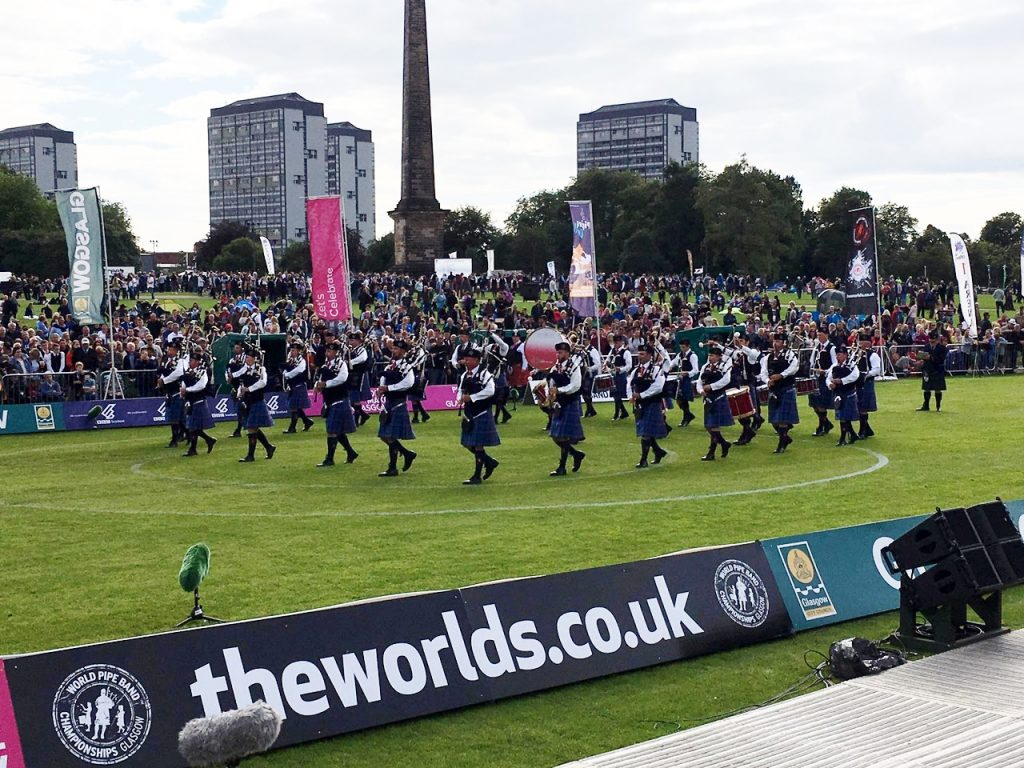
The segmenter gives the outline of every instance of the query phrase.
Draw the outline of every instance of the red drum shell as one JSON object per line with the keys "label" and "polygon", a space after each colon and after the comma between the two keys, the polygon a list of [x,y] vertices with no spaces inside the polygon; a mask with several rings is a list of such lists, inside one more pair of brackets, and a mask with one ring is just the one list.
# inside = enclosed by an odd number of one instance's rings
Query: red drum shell
{"label": "red drum shell", "polygon": [[730,410],[734,418],[746,418],[754,415],[756,411],[751,393],[749,387],[744,386],[737,389],[727,390],[726,394],[729,402]]}

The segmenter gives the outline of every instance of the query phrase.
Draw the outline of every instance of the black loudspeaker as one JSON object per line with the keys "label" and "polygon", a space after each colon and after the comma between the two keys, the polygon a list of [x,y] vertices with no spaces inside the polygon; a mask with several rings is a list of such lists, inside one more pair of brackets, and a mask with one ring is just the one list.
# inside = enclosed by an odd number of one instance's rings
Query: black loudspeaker
{"label": "black loudspeaker", "polygon": [[542,286],[538,283],[534,283],[524,282],[519,286],[519,290],[524,300],[535,301],[539,299],[540,297]]}
{"label": "black loudspeaker", "polygon": [[[1003,502],[997,500],[972,507],[938,511],[883,550],[889,569],[901,577],[900,600],[901,623],[898,638],[909,647],[932,651],[944,650],[1006,631],[1001,625],[1001,593],[1003,589],[1024,582],[1024,544]],[[968,606],[981,618],[981,623],[967,621]],[[922,626],[917,624],[917,613],[922,613],[930,623]]]}

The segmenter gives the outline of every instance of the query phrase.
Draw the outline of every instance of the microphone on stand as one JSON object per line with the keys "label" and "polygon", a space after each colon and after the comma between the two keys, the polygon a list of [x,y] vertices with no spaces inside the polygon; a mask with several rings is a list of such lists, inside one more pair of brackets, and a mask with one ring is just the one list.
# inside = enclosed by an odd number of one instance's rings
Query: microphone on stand
{"label": "microphone on stand", "polygon": [[179,752],[191,768],[236,768],[243,758],[269,751],[280,734],[282,719],[279,713],[265,702],[260,701],[246,707],[209,717],[194,719],[188,722],[178,735],[178,746]]}

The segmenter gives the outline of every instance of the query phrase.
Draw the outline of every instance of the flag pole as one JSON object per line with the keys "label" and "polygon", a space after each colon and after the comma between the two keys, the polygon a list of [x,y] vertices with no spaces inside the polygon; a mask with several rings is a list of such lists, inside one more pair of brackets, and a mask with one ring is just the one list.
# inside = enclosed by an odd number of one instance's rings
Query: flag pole
{"label": "flag pole", "polygon": [[116,399],[118,391],[116,363],[114,353],[114,322],[107,249],[103,216],[102,199],[99,186],[96,187],[97,205],[100,222],[101,239],[103,255],[103,267],[104,289],[107,295],[108,323],[109,334],[108,343],[110,351],[110,371],[108,380],[103,392],[104,399]]}

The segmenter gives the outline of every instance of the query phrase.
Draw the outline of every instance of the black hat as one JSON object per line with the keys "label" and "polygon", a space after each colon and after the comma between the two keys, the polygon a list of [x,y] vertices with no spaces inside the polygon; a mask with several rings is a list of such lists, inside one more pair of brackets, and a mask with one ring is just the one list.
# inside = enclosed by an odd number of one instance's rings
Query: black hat
{"label": "black hat", "polygon": [[323,328],[321,332],[321,336],[337,336],[337,332],[330,328]]}
{"label": "black hat", "polygon": [[400,349],[404,351],[409,351],[410,346],[407,342],[401,339],[397,339],[399,340],[394,341],[392,345],[395,348]]}
{"label": "black hat", "polygon": [[363,339],[363,334],[361,330],[356,329],[351,331],[346,335],[350,339]]}
{"label": "black hat", "polygon": [[863,332],[859,334],[858,339],[860,341],[867,341],[869,342],[873,340],[871,333]]}
{"label": "black hat", "polygon": [[469,346],[462,352],[461,357],[466,359],[467,357],[474,358],[479,360],[482,356],[482,350],[474,346]]}
{"label": "black hat", "polygon": [[166,346],[168,348],[174,347],[176,349],[180,349],[181,344],[177,337],[173,336],[167,339]]}
{"label": "black hat", "polygon": [[836,354],[848,354],[848,348],[844,345],[837,345],[834,350]]}
{"label": "black hat", "polygon": [[564,341],[562,341],[555,344],[555,351],[570,351],[571,347],[569,343]]}
{"label": "black hat", "polygon": [[642,352],[648,354],[652,354],[652,348],[647,344],[640,344],[637,348],[637,353]]}
{"label": "black hat", "polygon": [[191,360],[204,360],[204,353],[200,350],[192,350],[189,356]]}
{"label": "black hat", "polygon": [[722,347],[718,343],[710,342],[707,347],[708,354],[722,355],[723,351]]}
{"label": "black hat", "polygon": [[333,341],[326,344],[326,349],[331,350],[340,351],[342,347],[341,343],[337,341]]}
{"label": "black hat", "polygon": [[932,340],[936,340],[939,338],[939,334],[937,330],[933,330],[928,334],[928,338]]}
{"label": "black hat", "polygon": [[258,356],[257,348],[251,344],[247,344],[244,348],[244,352],[245,356],[249,356],[256,357]]}
{"label": "black hat", "polygon": [[303,342],[297,340],[292,342],[289,346],[290,349],[304,349],[305,346]]}
{"label": "black hat", "polygon": [[683,338],[679,341],[681,345],[691,346],[691,342],[689,338]]}
{"label": "black hat", "polygon": [[786,332],[777,332],[773,334],[773,340],[786,342],[788,339]]}

